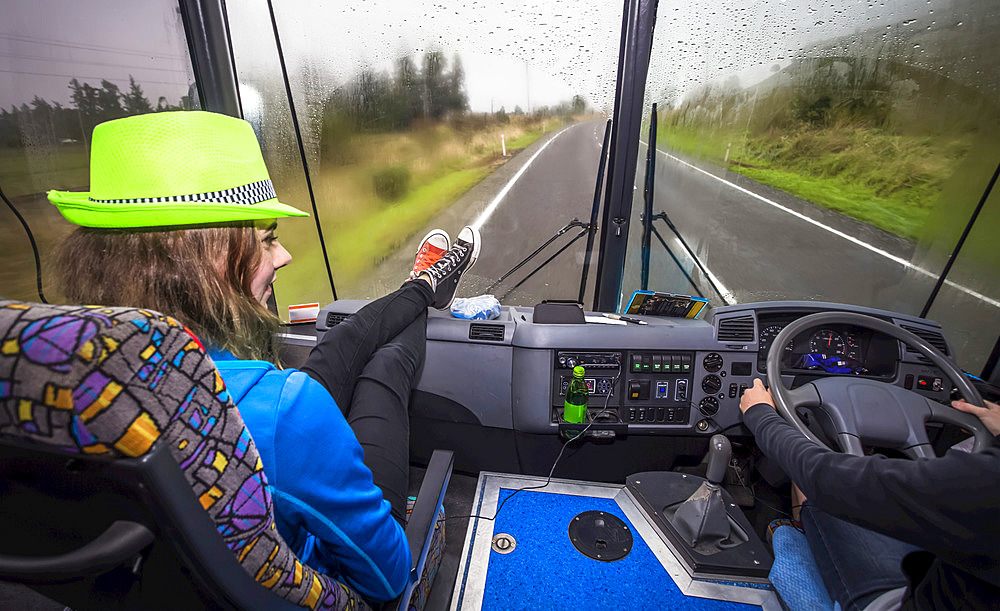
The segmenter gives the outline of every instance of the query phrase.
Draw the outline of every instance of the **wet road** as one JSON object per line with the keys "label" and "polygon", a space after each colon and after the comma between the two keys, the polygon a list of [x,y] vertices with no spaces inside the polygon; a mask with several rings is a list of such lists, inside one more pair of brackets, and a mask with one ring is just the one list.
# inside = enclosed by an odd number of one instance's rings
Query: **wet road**
{"label": "wet road", "polygon": [[[938,271],[913,264],[914,243],[714,166],[697,164],[661,151],[657,153],[653,214],[664,210],[715,280],[729,303],[786,299],[842,302],[917,315],[931,292]],[[463,224],[480,221],[484,244],[480,259],[459,290],[463,295],[484,293],[489,285],[573,218],[589,221],[604,121],[574,124],[531,145],[469,192],[454,206],[427,225],[444,227],[455,235]],[[582,238],[503,301],[510,304],[531,305],[543,299],[576,299],[586,239]],[[641,223],[646,146],[640,143],[640,167],[636,179],[624,283],[625,297],[639,287]],[[949,299],[949,321],[973,321],[996,316],[1000,301],[962,286],[950,284],[941,295]],[[697,292],[655,237],[652,244],[649,288],[689,294]],[[716,306],[724,303],[664,222],[656,221],[657,229],[700,289]],[[994,340],[976,332],[974,322],[965,329],[949,329],[949,338],[959,350],[988,351]],[[382,269],[407,269],[423,230],[383,264]],[[534,266],[528,265],[492,291],[500,296]],[[537,264],[577,234],[573,229],[548,248],[537,260]],[[397,273],[381,287],[390,290],[398,286]],[[593,285],[597,255],[595,251],[588,285]],[[592,296],[589,286],[585,303],[589,307]]]}
{"label": "wet road", "polygon": [[[455,237],[463,225],[477,223],[483,238],[483,247],[478,262],[463,281],[458,294],[467,296],[480,294],[521,260],[550,238],[573,218],[589,222],[605,121],[595,121],[571,125],[544,137],[525,149],[473,188],[449,209],[436,217],[382,263],[366,289],[374,296],[398,286],[399,269],[409,269],[418,242],[431,227],[442,227]],[[582,238],[503,300],[505,304],[532,305],[544,299],[577,299],[586,239]],[[490,292],[499,296],[507,292],[533,269],[580,232],[574,229],[559,238],[534,260]],[[596,252],[592,261],[589,284],[593,284],[596,262]],[[588,289],[587,302],[593,301]]]}

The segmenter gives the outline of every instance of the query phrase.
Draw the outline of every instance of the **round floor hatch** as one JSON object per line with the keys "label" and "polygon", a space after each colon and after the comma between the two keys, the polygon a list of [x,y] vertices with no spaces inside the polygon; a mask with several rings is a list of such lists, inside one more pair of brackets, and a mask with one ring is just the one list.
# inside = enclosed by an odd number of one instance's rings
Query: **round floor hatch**
{"label": "round floor hatch", "polygon": [[579,514],[572,519],[568,528],[569,538],[578,551],[590,558],[601,561],[609,562],[618,560],[628,555],[633,545],[633,536],[628,526],[617,516],[601,511],[588,511]]}
{"label": "round floor hatch", "polygon": [[491,546],[492,550],[501,554],[508,554],[514,550],[516,546],[516,541],[513,536],[506,533],[498,533],[492,537]]}

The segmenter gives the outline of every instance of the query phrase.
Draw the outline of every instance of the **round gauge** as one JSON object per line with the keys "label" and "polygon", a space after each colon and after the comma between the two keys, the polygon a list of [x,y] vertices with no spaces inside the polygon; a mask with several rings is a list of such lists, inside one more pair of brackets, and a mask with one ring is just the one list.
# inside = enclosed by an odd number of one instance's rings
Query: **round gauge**
{"label": "round gauge", "polygon": [[844,355],[856,360],[859,360],[860,350],[860,342],[857,336],[852,333],[844,334],[845,348]]}
{"label": "round gauge", "polygon": [[706,371],[714,373],[720,370],[723,365],[723,357],[719,354],[714,352],[707,354],[703,360],[703,365]]}
{"label": "round gauge", "polygon": [[720,377],[713,374],[709,374],[704,377],[702,381],[702,388],[704,392],[711,395],[719,392],[722,386],[722,381]]}
{"label": "round gauge", "polygon": [[809,342],[810,351],[815,353],[832,354],[844,354],[846,348],[843,337],[838,333],[832,330],[826,329],[822,329],[811,336]]}
{"label": "round gauge", "polygon": [[[764,327],[760,332],[759,337],[760,351],[766,354],[767,352],[779,333],[783,330],[784,326],[785,325],[775,324]],[[789,352],[793,350],[793,342],[789,340],[784,349]]]}
{"label": "round gauge", "polygon": [[704,397],[699,403],[699,410],[706,416],[710,417],[715,415],[719,410],[719,401],[714,397]]}

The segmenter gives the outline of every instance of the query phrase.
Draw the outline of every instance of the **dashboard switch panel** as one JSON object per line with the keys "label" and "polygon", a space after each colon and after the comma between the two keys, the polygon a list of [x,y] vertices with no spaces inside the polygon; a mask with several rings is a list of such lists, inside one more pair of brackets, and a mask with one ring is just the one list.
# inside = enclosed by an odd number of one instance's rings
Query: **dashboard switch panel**
{"label": "dashboard switch panel", "polygon": [[647,425],[689,425],[695,358],[694,352],[662,350],[556,350],[553,358],[550,422],[558,421],[567,386],[572,378],[571,366],[582,365],[586,370],[585,380],[594,400],[598,397],[602,405],[606,400],[609,413],[622,422]]}

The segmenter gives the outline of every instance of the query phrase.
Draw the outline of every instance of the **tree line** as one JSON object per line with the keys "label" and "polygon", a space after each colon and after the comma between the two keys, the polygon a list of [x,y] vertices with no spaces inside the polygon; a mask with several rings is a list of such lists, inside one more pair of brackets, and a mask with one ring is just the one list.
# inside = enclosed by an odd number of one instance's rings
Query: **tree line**
{"label": "tree line", "polygon": [[415,120],[424,119],[439,121],[450,115],[461,114],[468,110],[468,97],[465,91],[465,74],[461,59],[456,53],[449,68],[445,54],[439,51],[425,52],[418,65],[411,56],[405,56],[396,61],[392,72],[363,69],[351,80],[333,91],[324,102],[324,123],[348,123],[353,126],[352,131],[375,132],[408,129]]}
{"label": "tree line", "polygon": [[58,102],[50,102],[36,95],[31,102],[0,109],[0,146],[13,147],[28,145],[53,145],[70,142],[82,142],[89,147],[89,139],[95,125],[105,121],[142,113],[176,110],[192,110],[198,107],[194,84],[189,86],[188,94],[181,97],[178,104],[170,104],[162,95],[154,106],[135,79],[130,74],[128,90],[123,91],[113,82],[103,79],[98,86],[72,78],[69,83],[71,105],[65,106]]}

